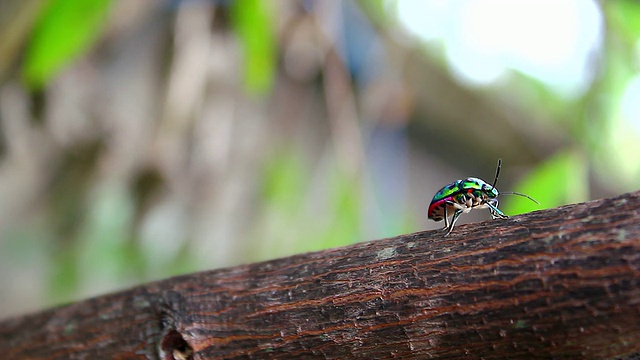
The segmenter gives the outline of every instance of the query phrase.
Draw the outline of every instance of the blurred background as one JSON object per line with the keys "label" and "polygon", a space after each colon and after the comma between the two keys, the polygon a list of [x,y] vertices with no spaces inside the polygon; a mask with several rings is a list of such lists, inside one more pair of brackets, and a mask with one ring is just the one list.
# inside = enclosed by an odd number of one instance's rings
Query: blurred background
{"label": "blurred background", "polygon": [[[454,180],[473,175],[492,182],[498,157],[504,159],[498,190],[525,192],[540,201],[540,206],[519,197],[502,197],[501,208],[510,215],[637,190],[640,185],[640,6],[637,1],[383,0],[218,0],[6,0],[0,4],[0,319],[174,275],[252,262],[444,226],[426,218],[426,209],[436,191]],[[488,211],[476,211],[461,218],[460,223],[490,219]]]}

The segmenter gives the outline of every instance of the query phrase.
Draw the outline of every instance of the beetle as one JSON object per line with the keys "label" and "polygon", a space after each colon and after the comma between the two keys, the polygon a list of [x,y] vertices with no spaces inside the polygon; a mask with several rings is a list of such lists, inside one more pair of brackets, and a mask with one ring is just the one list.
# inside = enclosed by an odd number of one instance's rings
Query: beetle
{"label": "beetle", "polygon": [[[482,179],[471,177],[461,180],[457,180],[445,186],[435,194],[428,208],[428,218],[437,222],[445,220],[445,226],[442,231],[446,231],[445,236],[449,235],[453,229],[456,222],[461,214],[469,212],[474,209],[481,209],[488,208],[493,219],[500,218],[504,219],[509,218],[498,207],[498,201],[497,197],[500,195],[517,195],[528,198],[537,204],[540,203],[528,195],[516,192],[507,192],[499,193],[495,186],[499,176],[502,160],[498,159],[497,169],[493,183],[490,185]],[[449,221],[449,216],[453,217]]]}

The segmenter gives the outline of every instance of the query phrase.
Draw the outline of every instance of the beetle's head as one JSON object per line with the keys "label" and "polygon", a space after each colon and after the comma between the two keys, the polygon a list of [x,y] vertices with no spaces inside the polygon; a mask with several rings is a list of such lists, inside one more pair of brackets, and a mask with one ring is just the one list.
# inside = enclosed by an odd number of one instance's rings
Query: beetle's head
{"label": "beetle's head", "polygon": [[483,184],[482,189],[483,193],[485,193],[487,197],[492,198],[496,198],[499,194],[498,190],[494,187],[497,183],[501,167],[501,162],[503,161],[499,158],[498,160],[495,177],[492,185],[490,187],[487,183]]}
{"label": "beetle's head", "polygon": [[486,184],[485,182],[482,187],[482,191],[487,197],[492,198],[497,198],[499,194],[498,190],[492,185]]}

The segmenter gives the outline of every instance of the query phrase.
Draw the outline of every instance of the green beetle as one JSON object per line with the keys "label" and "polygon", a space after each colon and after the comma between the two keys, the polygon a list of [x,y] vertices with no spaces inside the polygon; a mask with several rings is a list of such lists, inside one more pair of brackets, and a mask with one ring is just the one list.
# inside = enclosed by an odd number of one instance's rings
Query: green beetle
{"label": "green beetle", "polygon": [[[437,222],[444,219],[446,235],[450,234],[453,229],[456,222],[461,214],[469,212],[474,209],[481,209],[488,208],[493,219],[498,218],[509,218],[498,207],[498,196],[507,194],[523,196],[538,204],[536,200],[525,194],[514,192],[507,192],[499,193],[495,186],[498,179],[502,160],[498,159],[497,168],[493,184],[490,185],[482,179],[471,177],[462,180],[458,180],[445,186],[435,194],[428,208],[428,218]],[[452,216],[451,221],[449,221],[449,216]]]}

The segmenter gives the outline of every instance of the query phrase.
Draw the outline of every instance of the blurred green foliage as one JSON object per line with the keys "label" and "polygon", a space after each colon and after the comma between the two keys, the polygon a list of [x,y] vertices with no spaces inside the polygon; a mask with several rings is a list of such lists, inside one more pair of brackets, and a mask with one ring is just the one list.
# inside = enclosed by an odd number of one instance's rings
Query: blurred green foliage
{"label": "blurred green foliage", "polygon": [[35,28],[27,49],[23,67],[23,75],[26,82],[33,88],[41,88],[60,70],[67,64],[87,50],[100,35],[109,9],[111,4],[111,0],[49,0],[49,6],[45,8]]}
{"label": "blurred green foliage", "polygon": [[[262,178],[263,184],[261,206],[266,220],[257,236],[261,236],[263,248],[257,249],[256,258],[281,256],[345,245],[361,240],[361,212],[362,208],[361,189],[358,182],[351,178],[350,175],[333,166],[329,173],[329,179],[313,179],[309,176],[310,172],[296,151],[280,151],[273,154],[265,165]],[[313,198],[320,197],[320,202]]]}
{"label": "blurred green foliage", "polygon": [[508,214],[515,215],[537,210],[555,207],[561,205],[580,202],[588,200],[588,178],[587,165],[585,157],[576,152],[567,151],[556,154],[539,165],[534,169],[521,181],[515,187],[516,191],[529,195],[541,203],[538,205],[526,199],[516,196],[505,199],[504,211]]}
{"label": "blurred green foliage", "polygon": [[555,95],[534,79],[527,79],[521,83],[525,86],[530,85],[532,89],[537,89],[536,96],[545,106],[538,111],[549,113],[570,138],[567,146],[536,166],[515,186],[515,190],[528,194],[540,201],[540,207],[518,198],[505,200],[505,211],[510,214],[518,214],[542,208],[549,208],[565,204],[585,201],[591,198],[590,191],[593,187],[592,179],[599,180],[602,187],[618,192],[622,189],[629,191],[637,187],[640,174],[640,162],[634,154],[639,154],[638,130],[631,127],[631,122],[639,120],[625,118],[621,108],[621,99],[633,79],[637,77],[640,64],[636,49],[640,41],[640,2],[622,0],[601,2],[607,25],[602,56],[596,59],[599,71],[588,91],[579,99],[568,99]]}
{"label": "blurred green foliage", "polygon": [[617,1],[610,1],[603,3],[606,14],[609,20],[609,25],[613,28],[631,44],[636,43],[640,34],[640,5],[637,1],[627,0],[619,0]]}
{"label": "blurred green foliage", "polygon": [[250,93],[263,94],[270,89],[273,81],[276,59],[276,48],[273,24],[265,2],[258,0],[238,0],[231,2],[231,12],[232,24],[243,48],[244,74],[246,88]]}

